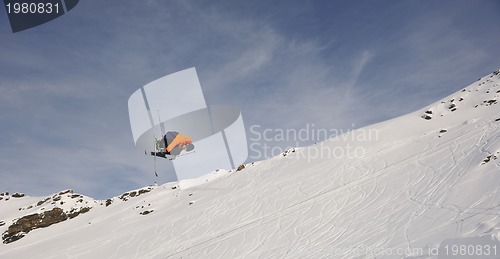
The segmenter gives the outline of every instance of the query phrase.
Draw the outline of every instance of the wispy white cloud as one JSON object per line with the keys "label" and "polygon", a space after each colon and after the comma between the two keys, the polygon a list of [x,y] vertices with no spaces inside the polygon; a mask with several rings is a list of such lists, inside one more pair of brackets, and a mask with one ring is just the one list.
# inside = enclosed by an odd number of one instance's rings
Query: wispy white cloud
{"label": "wispy white cloud", "polygon": [[[324,128],[344,128],[379,121],[411,111],[448,92],[467,84],[466,79],[486,73],[483,68],[495,62],[493,48],[499,44],[499,35],[475,32],[490,25],[483,23],[465,26],[464,10],[468,8],[463,2],[450,6],[449,10],[424,8],[403,19],[396,13],[396,29],[387,38],[387,24],[370,24],[360,35],[358,31],[347,31],[342,28],[366,23],[371,14],[348,13],[351,20],[329,20],[338,16],[316,10],[311,2],[288,17],[287,12],[262,14],[257,10],[230,11],[223,3],[210,4],[187,1],[127,1],[117,7],[116,2],[102,2],[98,8],[92,1],[81,2],[68,16],[43,26],[52,33],[38,33],[35,29],[18,36],[2,37],[5,43],[0,51],[2,69],[0,87],[0,132],[4,145],[0,147],[0,175],[0,190],[7,188],[12,191],[35,189],[38,194],[57,191],[64,186],[74,186],[103,198],[110,194],[118,194],[133,185],[137,187],[155,182],[151,160],[134,148],[128,120],[127,99],[136,89],[160,77],[196,65],[209,104],[231,104],[242,108],[246,125],[259,124],[265,127],[296,128],[311,123]],[[163,162],[160,181],[168,181],[173,167]],[[287,20],[296,25],[309,22],[307,26],[289,28],[285,26]],[[318,34],[311,34],[303,28],[317,29]],[[334,10],[342,10],[336,1]],[[474,35],[481,35],[485,39],[476,39]],[[111,190],[101,191],[111,185]]]}

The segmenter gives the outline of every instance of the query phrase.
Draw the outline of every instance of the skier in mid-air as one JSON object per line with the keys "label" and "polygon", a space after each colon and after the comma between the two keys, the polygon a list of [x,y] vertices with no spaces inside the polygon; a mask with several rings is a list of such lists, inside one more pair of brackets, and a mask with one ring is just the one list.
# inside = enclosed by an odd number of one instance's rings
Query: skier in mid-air
{"label": "skier in mid-air", "polygon": [[194,146],[190,137],[179,133],[175,131],[169,131],[164,135],[162,139],[157,141],[157,149],[155,152],[151,152],[151,155],[166,158],[173,160],[177,156],[183,151],[189,152],[193,150]]}

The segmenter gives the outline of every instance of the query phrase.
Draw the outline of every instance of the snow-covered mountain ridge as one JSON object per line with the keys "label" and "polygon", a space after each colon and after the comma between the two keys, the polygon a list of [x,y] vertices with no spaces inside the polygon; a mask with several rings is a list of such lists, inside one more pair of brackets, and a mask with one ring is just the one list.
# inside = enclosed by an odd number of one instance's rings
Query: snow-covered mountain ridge
{"label": "snow-covered mountain ridge", "polygon": [[[500,116],[500,69],[440,101],[409,114],[346,133],[354,135],[369,131],[378,133],[367,138],[341,136],[312,146],[296,148],[274,158],[246,165],[239,171],[217,171],[199,179],[143,188],[103,201],[66,191],[43,198],[3,193],[0,197],[0,228],[4,244],[0,244],[0,258],[257,258],[455,258],[443,255],[444,244],[473,244],[481,249],[499,244],[495,254],[459,258],[500,258]],[[330,150],[347,150],[348,146],[364,151],[351,156],[337,157]],[[59,215],[51,226],[39,223],[54,214]],[[27,232],[16,225],[24,217],[31,229]]]}

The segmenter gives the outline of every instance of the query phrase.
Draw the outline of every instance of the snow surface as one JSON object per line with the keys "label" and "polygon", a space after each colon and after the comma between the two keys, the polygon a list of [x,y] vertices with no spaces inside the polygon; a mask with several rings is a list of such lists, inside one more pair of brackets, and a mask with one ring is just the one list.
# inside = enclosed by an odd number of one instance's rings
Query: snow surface
{"label": "snow surface", "polygon": [[[86,206],[92,208],[88,212],[49,227],[32,230],[19,240],[8,244],[0,244],[0,258],[500,258],[500,158],[500,74],[494,72],[450,96],[410,114],[366,127],[309,147],[296,148],[274,158],[249,164],[241,171],[220,170],[198,179],[147,187],[106,201],[100,201],[84,196],[72,198],[72,193],[60,195],[62,199],[52,203],[57,194],[46,197],[24,197],[0,196],[0,233],[4,232],[17,218],[61,206],[65,211]],[[496,256],[447,257],[442,254],[436,256],[438,245],[451,242],[489,242],[496,247]],[[354,148],[363,155],[337,157],[331,150],[344,151]],[[36,203],[50,197],[41,206]]]}

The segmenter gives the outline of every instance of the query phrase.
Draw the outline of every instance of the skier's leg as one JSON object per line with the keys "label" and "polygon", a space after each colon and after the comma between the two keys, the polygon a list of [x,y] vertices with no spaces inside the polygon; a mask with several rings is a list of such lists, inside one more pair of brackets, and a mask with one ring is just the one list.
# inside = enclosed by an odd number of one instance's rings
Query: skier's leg
{"label": "skier's leg", "polygon": [[180,154],[182,150],[179,146],[174,147],[170,152],[170,155],[176,156]]}
{"label": "skier's leg", "polygon": [[194,145],[192,144],[187,144],[186,147],[186,151],[188,152],[193,150],[194,149]]}
{"label": "skier's leg", "polygon": [[170,155],[170,151],[169,153],[166,149],[168,146],[167,136],[166,138],[167,135],[164,135],[163,139],[165,146],[165,150],[167,155]]}

